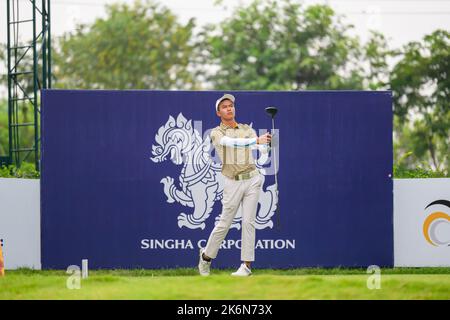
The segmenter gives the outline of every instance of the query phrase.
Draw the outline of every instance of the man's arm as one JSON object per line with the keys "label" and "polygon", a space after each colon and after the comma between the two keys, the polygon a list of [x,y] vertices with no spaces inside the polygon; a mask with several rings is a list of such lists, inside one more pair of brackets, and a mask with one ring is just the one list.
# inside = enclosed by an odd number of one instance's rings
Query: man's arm
{"label": "man's arm", "polygon": [[258,150],[263,154],[265,154],[269,152],[270,151],[270,147],[267,142],[271,140],[267,137],[271,135],[267,133],[258,138],[255,130],[253,128],[252,131],[252,138],[256,138],[257,139],[257,143],[254,145],[252,145],[249,147],[253,150]]}
{"label": "man's arm", "polygon": [[232,138],[225,136],[224,136],[220,139],[220,143],[222,146],[233,147],[240,147],[242,148],[249,147],[253,146],[257,144],[257,137],[249,138]]}
{"label": "man's arm", "polygon": [[218,130],[214,130],[211,134],[211,138],[214,145],[219,145],[229,147],[245,148],[258,149],[261,151],[267,150],[268,146],[267,144],[270,139],[270,137],[268,141],[267,135],[271,135],[266,134],[258,138],[255,131],[252,129],[253,135],[249,138],[233,138],[226,136]]}

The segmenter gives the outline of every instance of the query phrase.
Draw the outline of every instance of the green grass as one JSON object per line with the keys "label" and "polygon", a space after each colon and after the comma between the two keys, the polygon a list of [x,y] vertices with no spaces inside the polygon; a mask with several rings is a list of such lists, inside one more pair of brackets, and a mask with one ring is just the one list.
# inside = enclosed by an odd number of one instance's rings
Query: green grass
{"label": "green grass", "polygon": [[378,299],[450,299],[450,268],[398,268],[381,270],[381,290],[368,290],[366,284],[368,277],[364,269],[327,269],[309,268],[305,269],[279,270],[256,270],[250,278],[236,278],[229,276],[230,270],[213,270],[211,277],[199,277],[195,269],[139,270],[105,270],[91,271],[88,279],[81,281],[81,290],[70,290],[65,287],[69,275],[62,271],[37,271],[25,269],[7,272],[5,277],[0,279],[0,299],[195,299],[229,299],[233,300],[250,299]]}

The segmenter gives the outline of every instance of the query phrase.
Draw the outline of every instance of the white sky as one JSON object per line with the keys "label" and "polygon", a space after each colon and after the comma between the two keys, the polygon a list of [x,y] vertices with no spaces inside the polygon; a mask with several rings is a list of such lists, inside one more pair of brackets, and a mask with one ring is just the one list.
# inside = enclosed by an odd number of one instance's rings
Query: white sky
{"label": "white sky", "polygon": [[[306,5],[321,3],[327,3],[339,14],[343,14],[347,16],[344,21],[355,26],[354,34],[358,35],[363,41],[367,38],[369,30],[378,30],[387,37],[391,48],[397,48],[411,41],[418,41],[425,35],[439,28],[450,30],[450,0],[303,0],[298,0]],[[103,5],[118,2],[131,4],[134,0],[51,0],[52,37],[56,37],[66,32],[73,31],[78,23],[91,23],[98,17],[103,17],[105,13]],[[221,5],[214,5],[214,0],[162,0],[158,2],[168,7],[179,17],[181,22],[185,22],[192,17],[196,18],[197,25],[202,25],[206,23],[216,23],[230,16],[234,8],[240,4],[249,4],[252,0],[224,0]],[[7,43],[7,29],[6,0],[1,0],[0,9],[0,43]],[[19,0],[19,10],[23,19],[31,18],[29,0]],[[22,27],[23,41],[31,36],[31,28]],[[4,74],[6,70],[5,66],[0,66],[0,73]],[[4,90],[0,90],[0,97],[4,96]]]}

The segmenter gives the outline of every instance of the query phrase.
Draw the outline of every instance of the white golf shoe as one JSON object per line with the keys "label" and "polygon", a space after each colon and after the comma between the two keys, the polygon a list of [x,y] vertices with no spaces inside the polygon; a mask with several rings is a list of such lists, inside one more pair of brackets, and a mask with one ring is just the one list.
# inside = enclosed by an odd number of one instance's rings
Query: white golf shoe
{"label": "white golf shoe", "polygon": [[247,267],[245,263],[242,263],[237,271],[231,274],[233,276],[250,276],[252,274],[251,270]]}
{"label": "white golf shoe", "polygon": [[201,247],[199,257],[199,262],[198,266],[199,272],[201,276],[208,276],[210,275],[210,271],[211,261],[207,261],[203,259],[202,255],[204,251],[203,247],[202,249]]}

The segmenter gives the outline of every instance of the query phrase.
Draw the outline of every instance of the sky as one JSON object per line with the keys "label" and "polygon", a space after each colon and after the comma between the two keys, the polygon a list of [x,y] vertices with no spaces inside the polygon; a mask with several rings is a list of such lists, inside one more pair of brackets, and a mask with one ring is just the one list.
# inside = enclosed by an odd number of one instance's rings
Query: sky
{"label": "sky", "polygon": [[[355,26],[352,34],[360,37],[363,42],[368,38],[369,30],[376,30],[385,35],[391,48],[398,48],[411,41],[420,41],[424,35],[429,34],[438,28],[450,31],[450,0],[302,0],[298,0],[305,5],[324,3],[329,5],[339,14],[346,15],[344,21]],[[87,24],[91,23],[97,18],[105,16],[104,5],[118,2],[123,3],[133,3],[133,0],[51,0],[51,17],[52,37],[57,37],[67,32],[74,31],[79,23]],[[223,0],[220,5],[215,4],[215,0],[159,0],[159,2],[170,8],[179,18],[181,22],[186,22],[194,16],[199,26],[209,23],[216,23],[231,16],[234,8],[251,3],[253,0]],[[7,43],[7,29],[6,0],[0,0],[0,43]],[[24,19],[31,18],[30,0],[13,0],[19,4],[20,17]],[[20,33],[22,41],[31,38],[31,26],[22,25]],[[0,73],[6,74],[6,66],[0,66]],[[4,96],[4,90],[0,89],[0,96]]]}

